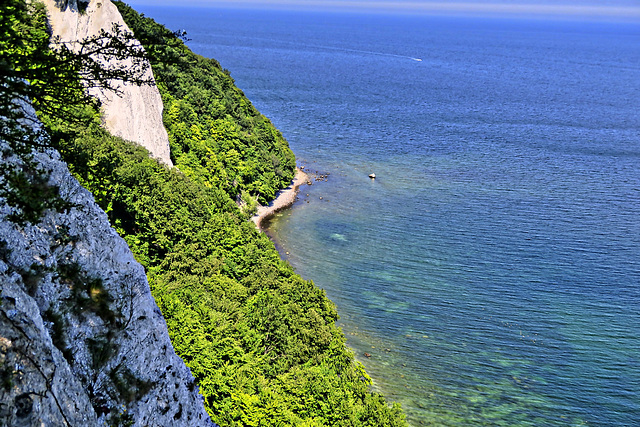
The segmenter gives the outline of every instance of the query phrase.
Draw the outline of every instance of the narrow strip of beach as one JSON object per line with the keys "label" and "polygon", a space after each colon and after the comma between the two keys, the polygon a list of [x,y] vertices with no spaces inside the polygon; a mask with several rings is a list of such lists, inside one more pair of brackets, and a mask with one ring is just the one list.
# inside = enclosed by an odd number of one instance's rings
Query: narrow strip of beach
{"label": "narrow strip of beach", "polygon": [[295,201],[300,186],[307,183],[309,179],[308,175],[303,171],[297,167],[295,177],[289,186],[281,190],[276,194],[276,198],[268,205],[264,206],[258,206],[257,213],[250,219],[254,222],[258,229],[262,230],[261,224],[266,219],[272,216],[279,211],[291,206]]}

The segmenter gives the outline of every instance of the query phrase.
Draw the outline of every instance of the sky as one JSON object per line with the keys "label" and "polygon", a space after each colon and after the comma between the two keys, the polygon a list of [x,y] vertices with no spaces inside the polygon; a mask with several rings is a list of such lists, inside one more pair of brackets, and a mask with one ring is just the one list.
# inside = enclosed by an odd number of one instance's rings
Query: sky
{"label": "sky", "polygon": [[379,0],[235,0],[124,0],[133,6],[140,5],[210,6],[215,7],[241,7],[322,10],[359,10],[386,13],[421,13],[476,14],[489,15],[493,14],[508,15],[571,16],[601,19],[621,19],[627,21],[640,21],[640,0],[488,0],[403,0],[397,1]]}

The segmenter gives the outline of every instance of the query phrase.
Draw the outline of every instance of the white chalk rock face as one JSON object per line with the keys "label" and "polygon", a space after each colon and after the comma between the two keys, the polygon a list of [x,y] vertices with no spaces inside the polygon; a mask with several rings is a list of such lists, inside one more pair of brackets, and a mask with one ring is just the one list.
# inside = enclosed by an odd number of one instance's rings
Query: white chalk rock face
{"label": "white chalk rock face", "polygon": [[[120,82],[116,86],[122,92],[121,97],[112,92],[90,89],[90,94],[97,97],[102,103],[104,125],[111,134],[136,143],[146,148],[152,156],[171,166],[169,143],[168,136],[162,120],[163,105],[159,91],[156,86],[127,84]],[[130,31],[116,7],[110,0],[90,0],[80,14],[76,0],[44,0],[54,36],[59,36],[61,42],[74,42],[99,34],[101,30],[111,31],[114,23],[126,30]],[[151,68],[149,67],[145,78],[153,79]],[[123,60],[120,64],[129,65],[131,61]]]}
{"label": "white chalk rock face", "polygon": [[[165,322],[152,296],[143,267],[136,262],[126,243],[109,224],[107,216],[94,201],[93,196],[78,183],[53,149],[36,153],[30,165],[13,153],[8,145],[0,140],[0,164],[26,174],[48,177],[45,182],[33,180],[35,189],[58,188],[61,199],[69,203],[47,211],[34,223],[20,222],[21,206],[0,196],[0,425],[17,426],[91,426],[114,425],[154,426],[214,426],[206,412],[193,377],[172,347]],[[0,176],[0,185],[10,189],[5,174]]]}

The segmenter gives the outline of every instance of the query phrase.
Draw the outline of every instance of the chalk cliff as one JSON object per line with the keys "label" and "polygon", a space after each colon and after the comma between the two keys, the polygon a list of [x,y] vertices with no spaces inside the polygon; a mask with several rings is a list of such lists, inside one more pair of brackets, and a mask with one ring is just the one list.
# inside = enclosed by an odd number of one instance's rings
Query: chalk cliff
{"label": "chalk cliff", "polygon": [[[140,86],[119,82],[116,87],[121,91],[121,95],[93,88],[89,92],[101,100],[104,125],[109,132],[124,139],[134,142],[146,148],[154,157],[171,166],[168,136],[163,124],[162,117],[163,104],[158,90],[155,86],[145,85]],[[75,0],[43,0],[48,12],[50,24],[54,36],[59,36],[61,42],[74,42],[99,34],[101,30],[110,32],[115,24],[129,31],[116,7],[108,0],[79,1]],[[116,67],[130,64],[130,59],[123,59],[112,65]],[[144,78],[154,79],[149,67]]]}
{"label": "chalk cliff", "polygon": [[[37,221],[25,221],[26,208],[0,196],[0,426],[92,426],[115,425],[152,426],[214,426],[204,409],[202,400],[190,371],[173,350],[164,320],[152,297],[143,267],[136,262],[125,241],[111,228],[106,215],[95,203],[92,195],[73,178],[55,150],[48,149],[33,153],[32,157],[16,153],[9,144],[0,140],[0,186],[6,187],[12,177],[21,176],[13,196],[26,199],[46,190],[59,194],[57,208],[46,210]],[[23,127],[28,132],[34,132],[35,112],[28,106],[21,106],[28,112]]]}

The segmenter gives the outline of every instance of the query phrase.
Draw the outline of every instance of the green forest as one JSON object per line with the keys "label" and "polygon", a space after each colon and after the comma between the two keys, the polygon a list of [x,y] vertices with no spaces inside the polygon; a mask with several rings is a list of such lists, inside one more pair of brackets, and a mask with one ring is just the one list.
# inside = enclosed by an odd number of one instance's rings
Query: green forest
{"label": "green forest", "polygon": [[[109,134],[100,125],[99,106],[83,95],[76,64],[46,49],[49,40],[42,7],[28,7],[25,1],[9,0],[1,26],[4,73],[24,72],[20,76],[33,84],[25,88],[50,136],[49,144],[58,149],[75,177],[89,190],[146,270],[152,293],[166,320],[173,346],[195,376],[209,414],[220,426],[406,426],[399,404],[389,405],[381,395],[370,390],[371,379],[346,345],[344,333],[334,325],[338,317],[335,305],[312,282],[302,279],[279,255],[272,242],[249,221],[256,200],[263,204],[273,199],[277,191],[290,183],[295,171],[295,158],[282,134],[256,110],[217,61],[193,54],[177,35],[121,2],[114,2],[147,52],[164,104],[164,123],[170,137],[172,169],[151,158],[145,149]],[[56,90],[46,83],[67,82]],[[57,103],[66,108],[50,108]]]}

